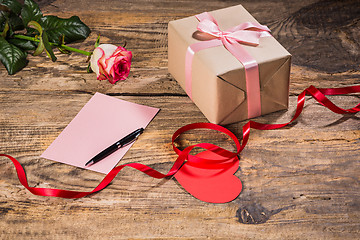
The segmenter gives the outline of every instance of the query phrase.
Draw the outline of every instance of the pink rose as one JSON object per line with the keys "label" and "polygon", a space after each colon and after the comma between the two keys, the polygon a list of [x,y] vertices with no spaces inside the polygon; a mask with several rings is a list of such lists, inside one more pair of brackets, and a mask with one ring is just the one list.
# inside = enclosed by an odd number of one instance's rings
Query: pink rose
{"label": "pink rose", "polygon": [[97,80],[109,80],[109,82],[113,84],[120,80],[124,80],[128,77],[130,70],[132,54],[131,51],[128,51],[124,48],[120,46],[119,47],[111,44],[101,44],[94,50],[90,60],[91,68],[97,75]]}

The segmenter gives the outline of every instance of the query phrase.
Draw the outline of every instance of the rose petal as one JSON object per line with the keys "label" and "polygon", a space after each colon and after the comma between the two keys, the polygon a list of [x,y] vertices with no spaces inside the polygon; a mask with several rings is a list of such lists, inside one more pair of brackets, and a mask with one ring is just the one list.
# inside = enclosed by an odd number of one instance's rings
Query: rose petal
{"label": "rose petal", "polygon": [[99,75],[99,71],[98,60],[102,57],[104,53],[102,49],[98,48],[96,48],[93,52],[92,56],[91,54],[90,63],[91,69],[98,75]]}
{"label": "rose petal", "polygon": [[105,58],[108,58],[112,56],[115,51],[116,51],[118,47],[116,45],[110,44],[102,44],[97,47],[101,48],[104,52],[105,54]]}

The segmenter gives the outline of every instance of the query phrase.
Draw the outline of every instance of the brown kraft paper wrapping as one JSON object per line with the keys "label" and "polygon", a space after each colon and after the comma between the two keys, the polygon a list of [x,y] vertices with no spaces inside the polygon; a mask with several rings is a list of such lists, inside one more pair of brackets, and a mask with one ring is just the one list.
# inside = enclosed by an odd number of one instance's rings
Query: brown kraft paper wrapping
{"label": "brown kraft paper wrapping", "polygon": [[[208,48],[195,53],[192,66],[192,98],[194,102],[210,122],[224,125],[240,121],[248,118],[246,91],[246,86],[245,71],[243,65],[223,46]],[[246,50],[257,62],[259,66],[260,89],[261,99],[261,113],[265,114],[288,108],[290,67],[291,63],[291,56],[285,48],[279,44],[275,38],[271,37],[262,37],[258,46],[242,45]],[[199,41],[192,36],[196,32],[199,21],[194,16],[169,22],[168,27],[168,70],[185,91],[185,56],[188,46]],[[223,31],[245,22],[258,22],[240,5],[210,12],[210,13],[217,21],[221,30]]]}

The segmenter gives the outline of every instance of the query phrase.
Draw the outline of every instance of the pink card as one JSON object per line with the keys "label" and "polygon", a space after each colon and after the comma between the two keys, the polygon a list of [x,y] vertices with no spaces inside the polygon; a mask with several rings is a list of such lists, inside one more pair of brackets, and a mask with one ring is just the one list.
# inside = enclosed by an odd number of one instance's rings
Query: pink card
{"label": "pink card", "polygon": [[[129,150],[133,143],[121,148],[99,162],[85,168],[85,163],[97,154],[114,143],[135,130],[139,128],[145,128],[155,116],[160,109],[132,103],[99,93],[96,93],[69,124],[43,153],[41,157],[67,164],[95,171],[106,174],[112,170],[125,154]],[[145,129],[143,134],[147,134]]]}

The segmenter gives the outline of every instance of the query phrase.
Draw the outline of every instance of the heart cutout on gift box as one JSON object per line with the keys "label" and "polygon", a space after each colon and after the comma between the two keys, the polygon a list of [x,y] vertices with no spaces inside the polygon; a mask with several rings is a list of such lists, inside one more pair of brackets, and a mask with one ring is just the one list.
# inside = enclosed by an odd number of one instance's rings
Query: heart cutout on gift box
{"label": "heart cutout on gift box", "polygon": [[[234,163],[224,168],[220,169],[202,168],[196,167],[187,163],[184,164],[174,176],[184,189],[188,191],[192,195],[202,201],[214,203],[225,203],[234,200],[240,193],[242,189],[242,184],[239,178],[233,174],[239,169],[239,161],[238,156],[224,163]],[[210,151],[204,151],[195,156],[209,159],[213,158],[220,159],[224,157],[222,157]]]}

